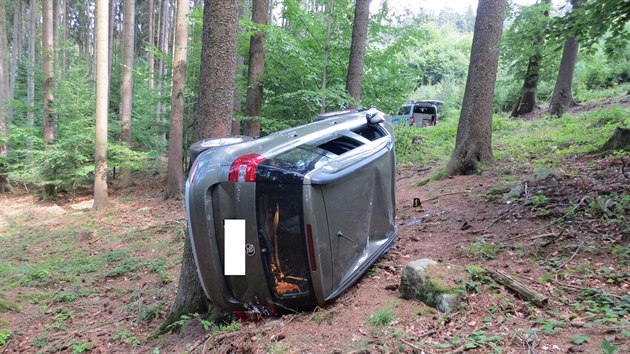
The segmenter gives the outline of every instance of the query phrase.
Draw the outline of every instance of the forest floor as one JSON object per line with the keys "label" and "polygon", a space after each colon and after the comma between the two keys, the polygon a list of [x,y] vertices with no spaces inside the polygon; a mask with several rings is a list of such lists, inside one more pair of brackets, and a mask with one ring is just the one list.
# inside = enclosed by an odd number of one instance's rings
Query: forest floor
{"label": "forest floor", "polygon": [[[397,179],[397,210],[398,236],[390,251],[375,264],[357,284],[330,305],[309,312],[286,315],[257,322],[213,325],[195,315],[180,322],[186,325],[182,332],[158,336],[154,333],[170,309],[175,297],[185,228],[183,201],[163,201],[164,175],[139,178],[135,188],[111,193],[112,208],[96,212],[90,211],[89,194],[68,195],[53,201],[41,201],[23,189],[0,197],[0,333],[1,353],[46,352],[100,353],[303,352],[327,353],[410,352],[442,353],[479,352],[535,353],[542,352],[630,352],[630,188],[630,158],[591,155],[570,157],[557,168],[541,169],[522,165],[516,170],[501,161],[478,175],[456,177],[421,185],[417,184],[437,171],[416,166],[399,168]],[[491,270],[503,270],[549,298],[549,305],[539,308],[484,276],[467,283],[468,291],[459,308],[445,315],[417,301],[400,299],[398,289],[402,268],[411,261],[423,258],[461,265],[473,264]],[[505,197],[511,191],[518,195],[508,203]],[[421,199],[421,206],[413,207],[413,198]]]}

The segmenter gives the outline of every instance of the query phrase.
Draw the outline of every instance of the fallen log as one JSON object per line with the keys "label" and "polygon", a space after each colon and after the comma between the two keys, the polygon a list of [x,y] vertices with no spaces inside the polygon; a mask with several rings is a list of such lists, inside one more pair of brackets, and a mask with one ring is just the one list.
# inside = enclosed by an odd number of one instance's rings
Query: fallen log
{"label": "fallen log", "polygon": [[506,273],[499,270],[488,270],[493,279],[498,283],[522,296],[526,300],[531,302],[539,307],[545,307],[549,301],[547,297],[528,286],[515,279],[511,277]]}

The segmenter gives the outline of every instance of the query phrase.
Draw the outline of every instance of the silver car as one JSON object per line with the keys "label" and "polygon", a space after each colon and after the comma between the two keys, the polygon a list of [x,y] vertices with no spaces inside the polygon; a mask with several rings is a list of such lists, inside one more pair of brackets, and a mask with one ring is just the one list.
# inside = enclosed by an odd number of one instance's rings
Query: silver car
{"label": "silver car", "polygon": [[382,255],[388,250],[396,235],[395,218],[395,158],[392,128],[387,116],[376,110],[347,111],[327,116],[316,122],[282,131],[260,138],[231,137],[206,140],[193,145],[194,162],[186,184],[186,209],[194,255],[202,285],[206,294],[215,305],[238,316],[275,315],[288,311],[307,309],[330,302],[347,290]]}

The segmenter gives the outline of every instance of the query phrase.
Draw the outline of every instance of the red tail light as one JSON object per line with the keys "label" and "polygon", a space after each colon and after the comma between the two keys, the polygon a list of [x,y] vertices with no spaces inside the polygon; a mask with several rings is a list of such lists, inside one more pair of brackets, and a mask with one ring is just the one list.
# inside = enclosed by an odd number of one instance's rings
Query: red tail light
{"label": "red tail light", "polygon": [[253,153],[241,156],[234,160],[231,165],[228,176],[228,180],[232,182],[255,182],[256,178],[256,173],[258,165],[265,160],[264,156],[257,154]]}
{"label": "red tail light", "polygon": [[306,224],[307,239],[308,249],[310,261],[310,270],[312,271],[317,271],[316,264],[315,254],[314,247],[312,231],[312,228],[310,224]]}

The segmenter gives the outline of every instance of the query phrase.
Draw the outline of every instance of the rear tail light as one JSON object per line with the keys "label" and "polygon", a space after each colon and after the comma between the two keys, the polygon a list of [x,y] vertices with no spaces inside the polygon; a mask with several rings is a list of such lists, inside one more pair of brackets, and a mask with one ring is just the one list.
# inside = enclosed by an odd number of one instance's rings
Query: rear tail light
{"label": "rear tail light", "polygon": [[258,165],[265,160],[264,156],[257,154],[253,153],[241,156],[234,160],[231,165],[228,176],[228,180],[232,182],[256,182],[256,173]]}

